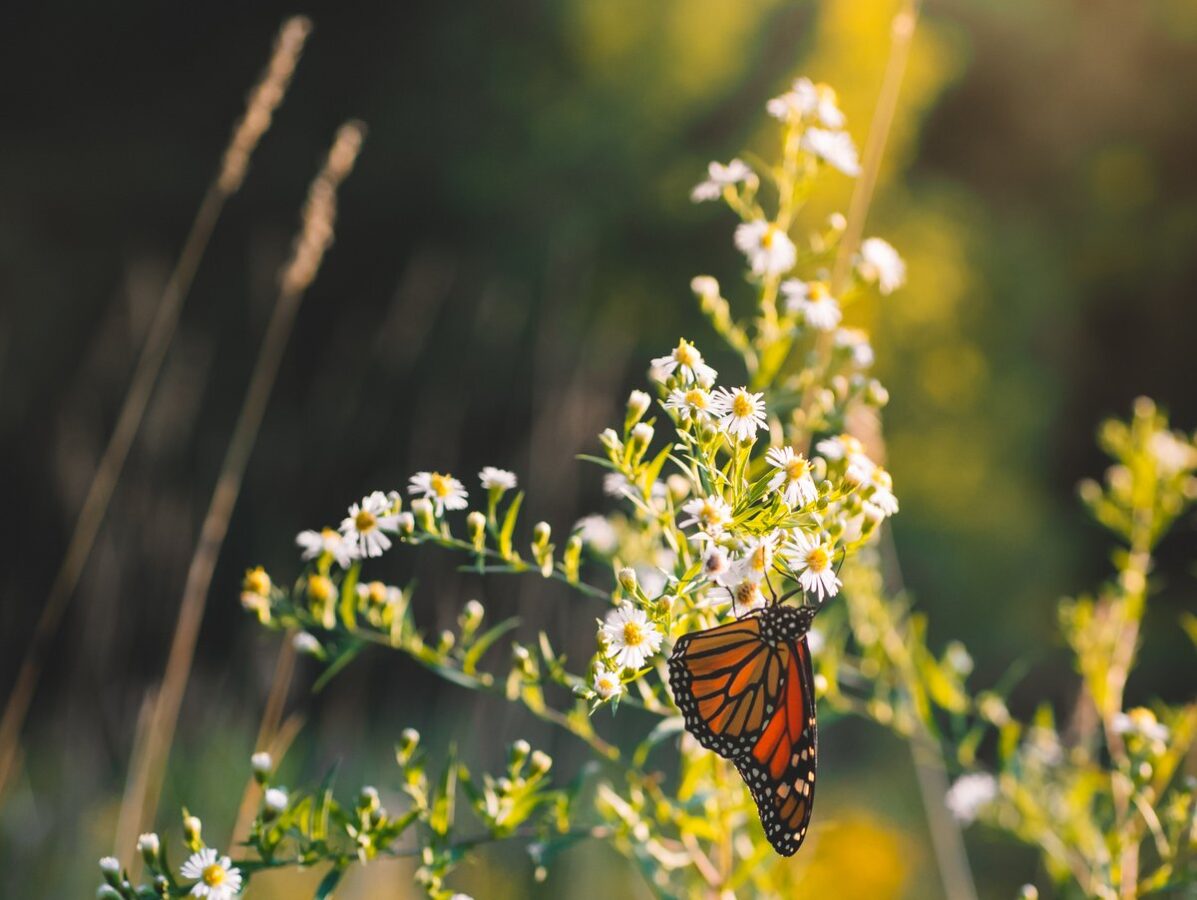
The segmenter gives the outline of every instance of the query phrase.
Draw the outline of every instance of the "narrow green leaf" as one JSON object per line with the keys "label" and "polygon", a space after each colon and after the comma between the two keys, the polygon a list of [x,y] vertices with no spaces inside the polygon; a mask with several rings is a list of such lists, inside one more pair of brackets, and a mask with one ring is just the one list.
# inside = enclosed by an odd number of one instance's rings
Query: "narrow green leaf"
{"label": "narrow green leaf", "polygon": [[499,537],[500,554],[505,559],[510,559],[512,555],[512,538],[520,508],[524,497],[524,492],[520,491],[513,499],[505,514]]}
{"label": "narrow green leaf", "polygon": [[326,874],[319,884],[314,895],[313,900],[330,900],[333,896],[334,890],[340,882],[345,870],[342,866],[337,865]]}
{"label": "narrow green leaf", "polygon": [[473,642],[463,658],[462,667],[466,673],[472,674],[475,670],[482,657],[493,644],[506,633],[518,626],[520,620],[515,616],[499,623],[482,634]]}

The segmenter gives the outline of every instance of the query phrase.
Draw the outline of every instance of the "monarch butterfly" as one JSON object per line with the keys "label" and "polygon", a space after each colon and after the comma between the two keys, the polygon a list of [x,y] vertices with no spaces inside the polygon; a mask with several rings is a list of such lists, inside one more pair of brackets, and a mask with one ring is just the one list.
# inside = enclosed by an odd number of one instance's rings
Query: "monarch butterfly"
{"label": "monarch butterfly", "polygon": [[817,756],[815,702],[811,659],[806,636],[816,609],[809,607],[788,607],[776,603],[726,624],[680,637],[668,661],[670,684],[687,729],[703,746],[734,762],[752,794],[768,841],[779,854],[793,856],[805,838],[813,807]]}

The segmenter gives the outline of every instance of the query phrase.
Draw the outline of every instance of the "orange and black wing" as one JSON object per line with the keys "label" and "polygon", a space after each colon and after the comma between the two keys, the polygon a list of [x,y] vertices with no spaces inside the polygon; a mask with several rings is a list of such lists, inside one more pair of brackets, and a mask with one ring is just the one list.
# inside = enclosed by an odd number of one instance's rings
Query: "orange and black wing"
{"label": "orange and black wing", "polygon": [[786,643],[771,645],[762,639],[760,617],[751,616],[715,628],[682,636],[677,642],[669,661],[670,684],[687,728],[703,746],[729,759],[735,759],[752,751],[770,719],[776,715],[779,699],[785,686],[790,650]]}
{"label": "orange and black wing", "polygon": [[812,811],[816,781],[817,743],[814,688],[810,654],[805,635],[785,645],[790,649],[785,655],[786,674],[783,678],[783,696],[749,751],[735,760],[738,770],[750,789],[768,840],[778,853],[789,857],[796,852],[805,838]]}

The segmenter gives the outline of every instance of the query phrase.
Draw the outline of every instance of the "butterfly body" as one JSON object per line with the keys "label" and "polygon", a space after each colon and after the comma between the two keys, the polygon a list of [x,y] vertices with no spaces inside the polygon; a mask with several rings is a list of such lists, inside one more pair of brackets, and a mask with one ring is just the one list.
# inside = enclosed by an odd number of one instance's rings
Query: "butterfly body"
{"label": "butterfly body", "polygon": [[734,762],[754,798],[767,837],[776,851],[787,856],[796,852],[806,835],[813,803],[817,754],[817,736],[812,668],[806,636],[815,611],[776,604],[729,623],[680,637],[669,660],[670,684],[687,729],[703,746]]}

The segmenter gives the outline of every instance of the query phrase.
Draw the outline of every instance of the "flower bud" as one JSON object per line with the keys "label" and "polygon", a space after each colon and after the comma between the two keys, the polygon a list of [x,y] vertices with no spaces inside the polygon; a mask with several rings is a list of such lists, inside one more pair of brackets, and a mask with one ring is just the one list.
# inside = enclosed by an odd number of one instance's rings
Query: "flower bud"
{"label": "flower bud", "polygon": [[485,610],[482,604],[474,598],[467,602],[463,608],[462,613],[459,619],[463,632],[469,633],[473,633],[481,623],[485,614]]}
{"label": "flower bud", "polygon": [[160,841],[159,836],[155,833],[144,833],[139,836],[137,843],[137,849],[148,865],[154,865],[160,851]]}
{"label": "flower bud", "polygon": [[486,534],[486,519],[483,513],[476,510],[470,512],[467,517],[467,528],[470,539],[476,551],[480,552],[485,548]]}
{"label": "flower bud", "polygon": [[420,735],[418,731],[412,728],[405,728],[401,733],[399,742],[396,751],[397,759],[401,766],[406,766],[410,761],[418,746],[420,739]]}
{"label": "flower bud", "polygon": [[273,768],[273,761],[271,755],[267,752],[261,751],[254,753],[251,757],[251,767],[254,774],[259,782],[264,782],[269,776]]}
{"label": "flower bud", "polygon": [[882,408],[888,405],[889,399],[889,392],[878,380],[871,380],[866,387],[865,396],[866,402],[877,408]]}
{"label": "flower bud", "polygon": [[110,884],[117,885],[121,871],[121,865],[118,859],[113,856],[105,856],[99,860],[99,865],[101,872]]}
{"label": "flower bud", "polygon": [[694,294],[703,299],[710,298],[717,298],[720,294],[720,287],[718,281],[714,278],[710,276],[701,275],[693,278],[690,285]]}
{"label": "flower bud", "polygon": [[448,653],[454,646],[456,642],[456,635],[450,630],[446,629],[441,632],[437,648],[438,652],[442,654]]}
{"label": "flower bud", "polygon": [[547,544],[551,535],[551,527],[547,522],[541,521],[534,526],[533,533],[533,549],[543,549]]}
{"label": "flower bud", "polygon": [[410,512],[401,512],[397,518],[397,527],[398,531],[401,536],[407,537],[414,533],[415,525],[414,515]]}
{"label": "flower bud", "polygon": [[642,390],[633,390],[629,395],[626,408],[625,428],[631,427],[641,420],[651,405],[651,396]]}
{"label": "flower bud", "polygon": [[531,748],[529,744],[526,740],[521,739],[514,742],[511,746],[509,754],[509,764],[512,770],[517,770],[521,768],[531,752]]}
{"label": "flower bud", "polygon": [[530,761],[531,775],[542,775],[550,770],[553,762],[551,757],[542,751],[536,750],[531,754]]}
{"label": "flower bud", "polygon": [[301,654],[310,655],[317,658],[321,658],[324,654],[323,649],[319,641],[311,634],[305,631],[296,634],[291,641],[294,649]]}
{"label": "flower bud", "polygon": [[96,891],[96,896],[97,900],[121,900],[121,895],[112,885],[106,884],[101,884]]}
{"label": "flower bud", "polygon": [[412,512],[423,531],[432,532],[436,531],[435,514],[433,505],[426,497],[421,497],[413,500],[411,504]]}
{"label": "flower bud", "polygon": [[622,454],[623,446],[622,442],[616,432],[612,428],[607,428],[600,433],[599,438],[601,443],[611,457],[615,458]]}
{"label": "flower bud", "polygon": [[654,428],[646,423],[641,422],[632,428],[631,437],[631,442],[634,453],[639,454],[644,452],[653,439],[654,433]]}
{"label": "flower bud", "polygon": [[634,595],[638,589],[638,578],[633,568],[625,567],[619,570],[617,574],[617,580],[621,587],[627,592]]}
{"label": "flower bud", "polygon": [[287,792],[280,788],[270,788],[265,792],[263,804],[264,808],[264,816],[267,820],[275,818],[285,810],[287,806],[289,798]]}
{"label": "flower bud", "polygon": [[380,808],[381,804],[379,795],[376,789],[372,786],[364,786],[361,790],[358,800],[358,807],[363,810],[372,812]]}
{"label": "flower bud", "polygon": [[676,504],[683,500],[689,495],[691,488],[691,483],[689,478],[678,473],[672,473],[666,479],[665,484],[670,496]]}
{"label": "flower bud", "polygon": [[200,819],[193,815],[188,814],[184,816],[182,823],[184,839],[185,844],[190,848],[195,849],[202,847],[202,823]]}

